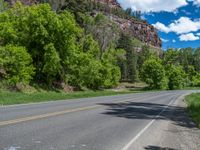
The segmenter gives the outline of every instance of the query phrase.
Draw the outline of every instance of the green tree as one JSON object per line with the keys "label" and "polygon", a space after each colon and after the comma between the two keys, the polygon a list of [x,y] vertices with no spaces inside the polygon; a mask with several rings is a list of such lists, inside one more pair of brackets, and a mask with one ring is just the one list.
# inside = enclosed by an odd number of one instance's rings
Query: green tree
{"label": "green tree", "polygon": [[193,60],[194,58],[194,67],[196,71],[200,73],[200,48],[197,48],[194,53]]}
{"label": "green tree", "polygon": [[30,55],[28,54],[26,49],[23,47],[16,46],[10,45],[8,45],[4,47],[1,46],[0,49],[0,69],[2,73],[1,75],[3,80],[5,80],[6,83],[11,86],[15,86],[20,83],[25,84],[29,84],[29,83],[32,78],[34,74],[34,68],[32,64],[32,60]]}
{"label": "green tree", "polygon": [[91,24],[87,24],[87,25],[86,29],[88,33],[91,33],[96,41],[98,41],[100,49],[100,60],[102,57],[104,52],[109,49],[113,47],[115,47],[117,40],[118,42],[119,34],[119,30],[116,24],[111,21],[105,16],[102,14],[98,14],[94,19],[94,20],[89,23]]}
{"label": "green tree", "polygon": [[138,74],[137,67],[138,55],[137,55],[135,50],[136,44],[135,45],[134,40],[130,35],[126,34],[122,34],[118,42],[118,48],[121,48],[125,50],[126,52],[126,61],[122,62],[120,66],[122,74],[122,80],[131,80],[129,81],[134,82],[138,80]]}
{"label": "green tree", "polygon": [[51,86],[52,83],[54,79],[58,76],[59,76],[60,72],[61,66],[60,62],[61,60],[58,53],[57,52],[54,46],[55,45],[51,43],[47,45],[44,48],[45,52],[44,53],[44,65],[42,71],[45,74],[47,74],[47,81],[50,86]]}
{"label": "green tree", "polygon": [[200,74],[196,74],[196,75],[192,77],[192,86],[196,86],[200,87]]}
{"label": "green tree", "polygon": [[184,87],[186,82],[185,83],[186,79],[186,75],[183,69],[182,70],[182,66],[178,66],[172,65],[168,68],[167,72],[168,82],[168,86],[170,90],[179,89],[183,88]]}
{"label": "green tree", "polygon": [[147,60],[152,56],[154,55],[152,54],[149,47],[145,45],[143,47],[142,45],[141,52],[138,53],[138,56],[137,67],[140,73],[142,66],[146,60]]}
{"label": "green tree", "polygon": [[146,60],[143,65],[142,68],[141,73],[140,75],[142,80],[148,84],[151,89],[160,89],[165,88],[166,84],[166,80],[165,71],[163,66],[161,62],[161,60],[153,58],[149,58],[151,59]]}
{"label": "green tree", "polygon": [[125,11],[126,14],[130,16],[132,15],[132,8],[127,8]]}
{"label": "green tree", "polygon": [[194,59],[193,55],[194,49],[190,48],[183,48],[185,49],[180,49],[180,65],[182,65],[185,72],[188,73],[189,69],[189,66],[193,65],[194,61]]}
{"label": "green tree", "polygon": [[164,52],[163,59],[164,66],[165,65],[169,65],[167,64],[172,65],[178,65],[179,63],[180,52],[176,49],[168,49],[168,50]]}

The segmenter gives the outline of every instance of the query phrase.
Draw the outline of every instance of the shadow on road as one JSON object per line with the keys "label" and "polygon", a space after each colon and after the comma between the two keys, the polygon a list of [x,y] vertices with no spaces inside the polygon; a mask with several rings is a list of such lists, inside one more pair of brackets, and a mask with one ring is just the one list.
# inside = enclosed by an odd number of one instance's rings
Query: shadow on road
{"label": "shadow on road", "polygon": [[[172,106],[167,107],[167,105],[158,104],[152,103],[130,102],[126,102],[124,103],[100,103],[100,105],[108,106],[107,110],[102,114],[115,116],[117,117],[121,117],[129,119],[150,119],[150,120],[154,119],[158,119],[171,120],[177,125],[183,126],[189,128],[193,128],[197,126],[190,120],[185,111],[185,108]],[[155,118],[164,108],[165,110],[165,111]]]}
{"label": "shadow on road", "polygon": [[179,150],[177,149],[170,148],[164,147],[152,146],[149,146],[144,148],[146,150]]}

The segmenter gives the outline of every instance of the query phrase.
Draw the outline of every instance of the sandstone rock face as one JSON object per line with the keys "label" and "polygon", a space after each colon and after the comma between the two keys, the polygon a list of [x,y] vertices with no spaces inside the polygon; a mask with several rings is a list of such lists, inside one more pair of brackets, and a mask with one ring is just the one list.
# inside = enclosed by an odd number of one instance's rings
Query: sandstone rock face
{"label": "sandstone rock face", "polygon": [[103,3],[104,4],[108,4],[110,7],[115,8],[121,8],[120,4],[115,0],[92,0],[95,2]]}
{"label": "sandstone rock face", "polygon": [[[107,16],[119,26],[122,32],[126,32],[130,34],[134,37],[140,40],[148,45],[150,45],[157,48],[160,48],[162,45],[161,39],[159,37],[157,31],[153,26],[149,24],[145,21],[140,21],[132,19],[126,19],[120,18],[117,16],[112,15],[107,13],[105,13],[106,15]],[[94,0],[94,2],[97,2],[102,3],[108,5],[113,8],[121,8],[120,4],[116,1],[118,0]]]}
{"label": "sandstone rock face", "polygon": [[121,32],[130,34],[132,36],[138,39],[147,45],[152,46],[156,48],[161,48],[162,44],[162,42],[158,35],[157,30],[151,25],[144,21],[140,21],[132,19],[124,19],[117,16],[113,15],[106,13],[108,14],[105,14],[108,18],[118,25],[121,30]]}

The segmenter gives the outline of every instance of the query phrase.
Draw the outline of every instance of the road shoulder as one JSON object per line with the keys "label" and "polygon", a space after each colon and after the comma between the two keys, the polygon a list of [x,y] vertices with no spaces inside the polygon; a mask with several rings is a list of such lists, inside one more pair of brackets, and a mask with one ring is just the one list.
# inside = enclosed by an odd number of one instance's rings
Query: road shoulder
{"label": "road shoulder", "polygon": [[200,131],[192,121],[191,119],[186,112],[186,105],[183,99],[179,100],[176,100],[174,104],[170,106],[168,110],[165,111],[163,115],[159,118],[157,120],[134,144],[129,148],[131,149],[144,150],[199,150],[200,144]]}

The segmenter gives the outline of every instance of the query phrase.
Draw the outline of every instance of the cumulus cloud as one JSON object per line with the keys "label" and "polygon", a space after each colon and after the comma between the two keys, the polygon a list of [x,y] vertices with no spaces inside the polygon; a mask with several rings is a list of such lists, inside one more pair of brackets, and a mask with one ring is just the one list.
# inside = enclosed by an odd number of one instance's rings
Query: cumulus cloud
{"label": "cumulus cloud", "polygon": [[132,7],[131,8],[134,10],[141,10],[143,12],[149,12],[151,11],[156,12],[163,11],[172,12],[178,8],[184,6],[188,4],[186,0],[118,0],[118,1],[124,9]]}
{"label": "cumulus cloud", "polygon": [[154,27],[159,30],[166,33],[170,32],[170,28],[159,22],[155,23],[157,24],[153,24]]}
{"label": "cumulus cloud", "polygon": [[161,38],[162,42],[166,42],[165,43],[169,41],[169,40]]}
{"label": "cumulus cloud", "polygon": [[199,30],[200,30],[200,19],[198,19],[194,20],[194,21],[187,17],[182,17],[179,19],[174,21],[174,22],[167,26],[159,22],[158,22],[155,24],[153,24],[154,27],[161,31],[166,33],[173,32],[177,33],[178,34],[182,34],[191,32],[195,32]]}
{"label": "cumulus cloud", "polygon": [[196,7],[200,7],[200,0],[188,0],[189,2],[193,2],[193,5],[198,6]]}
{"label": "cumulus cloud", "polygon": [[194,35],[193,33],[189,33],[187,34],[183,34],[179,36],[180,41],[192,41],[199,40],[199,37]]}

